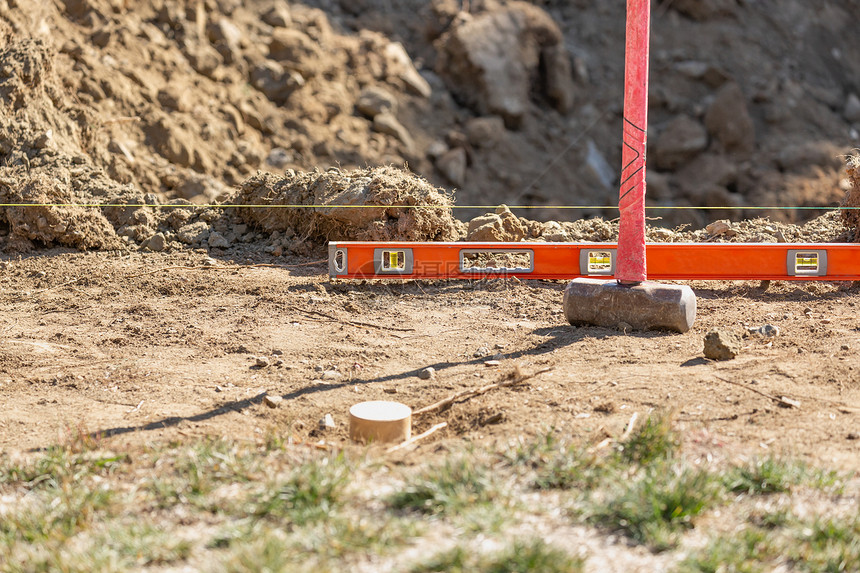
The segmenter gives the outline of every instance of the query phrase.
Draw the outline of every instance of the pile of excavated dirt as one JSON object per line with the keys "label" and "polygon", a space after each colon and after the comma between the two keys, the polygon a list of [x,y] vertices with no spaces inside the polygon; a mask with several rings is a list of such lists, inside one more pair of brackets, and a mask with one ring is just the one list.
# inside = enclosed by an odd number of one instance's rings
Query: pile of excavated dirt
{"label": "pile of excavated dirt", "polygon": [[[860,4],[851,0],[784,0],[776,10],[771,3],[732,0],[677,0],[657,3],[653,7],[649,120],[649,194],[654,204],[739,208],[718,214],[735,220],[759,215],[746,206],[836,206],[844,192],[841,156],[860,142],[860,48],[851,27],[860,17]],[[371,29],[402,41],[435,91],[430,99],[441,113],[404,122],[440,139],[432,148],[436,169],[443,177],[451,160],[461,149],[467,159],[465,168],[454,171],[460,202],[547,205],[540,218],[563,218],[566,212],[550,210],[553,204],[615,204],[617,196],[621,151],[625,2],[522,2],[491,0],[402,0],[394,9],[388,0],[339,1],[307,0],[325,10],[330,20],[351,33]],[[685,222],[699,227],[711,221],[712,212],[685,210],[666,213],[664,223],[670,227]],[[437,101],[448,91],[465,109],[449,124]],[[809,219],[810,211],[774,210],[771,218],[794,222]],[[563,59],[570,62],[570,84],[565,76]]]}
{"label": "pile of excavated dirt", "polygon": [[[778,243],[851,242],[852,232],[836,211],[827,213],[800,225],[781,222],[762,217],[736,222],[727,219],[714,221],[702,229],[690,230],[686,224],[673,229],[652,225],[646,225],[646,240],[653,242],[701,242]],[[506,206],[500,206],[495,212],[476,217],[469,222],[466,241],[539,241],[562,242],[609,242],[617,240],[619,228],[618,219],[607,221],[599,217],[571,222],[541,222],[515,216]]]}
{"label": "pile of excavated dirt", "polygon": [[262,173],[243,182],[234,204],[255,206],[238,210],[243,219],[267,232],[280,232],[288,239],[296,235],[318,240],[367,240],[456,241],[463,235],[461,223],[453,217],[451,207],[453,200],[451,196],[420,178],[399,169],[388,167],[344,172],[339,170],[317,171],[309,173],[288,172],[282,177]]}
{"label": "pile of excavated dirt", "polygon": [[[36,169],[31,174],[17,178],[12,184],[5,170],[0,170],[0,202],[5,204],[38,203],[39,207],[8,207],[4,209],[6,222],[9,226],[6,249],[12,251],[30,251],[34,241],[44,245],[58,244],[83,249],[119,249],[122,243],[116,235],[114,227],[100,211],[85,207],[69,207],[68,204],[92,203],[94,196],[71,182],[68,173],[58,179],[53,175],[49,175],[42,169]],[[116,220],[127,218],[127,214],[119,214],[123,209],[115,208],[111,211],[118,216]],[[141,210],[142,220],[152,217]],[[111,200],[106,194],[100,194],[99,199]],[[114,184],[104,187],[104,191],[111,191]]]}
{"label": "pile of excavated dirt", "polygon": [[847,158],[847,172],[851,185],[847,192],[841,206],[851,208],[841,210],[842,220],[850,229],[855,241],[860,241],[860,155],[854,155]]}
{"label": "pile of excavated dirt", "polygon": [[[0,200],[5,203],[112,204],[109,208],[44,206],[0,208],[0,250],[24,250],[53,243],[85,249],[142,248],[158,251],[184,246],[226,249],[243,242],[272,252],[305,252],[301,238],[475,238],[482,240],[607,240],[612,225],[591,216],[612,214],[598,209],[576,212],[587,219],[576,223],[531,223],[502,210],[462,226],[445,210],[455,189],[459,204],[546,206],[535,217],[563,216],[554,204],[612,205],[617,196],[623,74],[623,3],[421,0],[387,1],[167,0],[133,4],[107,0],[63,0],[52,4],[0,0]],[[860,140],[860,48],[846,26],[860,15],[851,0],[827,0],[816,4],[787,0],[778,12],[763,4],[730,0],[693,0],[663,3],[654,13],[648,200],[665,205],[739,208],[725,211],[667,211],[660,224],[671,228],[685,222],[698,229],[714,219],[759,215],[745,206],[837,205],[849,186],[840,157]],[[404,166],[404,172],[383,168],[395,194],[434,188],[441,210],[316,210],[307,225],[298,214],[246,213],[240,221],[233,210],[196,206],[230,202],[256,187],[261,195],[282,176],[296,183],[278,189],[301,202],[320,190],[298,188],[327,180],[333,167],[343,172],[390,165]],[[811,211],[776,210],[769,214],[774,221],[800,221]],[[335,181],[323,195],[343,192]],[[481,211],[457,211],[469,219]]]}

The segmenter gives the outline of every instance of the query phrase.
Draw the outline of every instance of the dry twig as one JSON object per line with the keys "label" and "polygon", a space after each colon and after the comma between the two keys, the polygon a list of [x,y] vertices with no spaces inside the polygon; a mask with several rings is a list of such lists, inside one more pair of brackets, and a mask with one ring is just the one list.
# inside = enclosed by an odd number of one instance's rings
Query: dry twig
{"label": "dry twig", "polygon": [[467,400],[495,389],[514,386],[544,373],[551,371],[551,367],[544,368],[531,374],[522,374],[519,367],[515,367],[511,372],[506,375],[507,379],[497,383],[487,385],[476,389],[463,391],[454,394],[442,400],[414,411],[413,416],[419,415],[446,409],[451,406],[454,402]]}
{"label": "dry twig", "polygon": [[779,397],[766,393],[743,384],[725,379],[719,376],[715,376],[717,379],[729,384],[740,387],[760,395],[773,401],[782,407],[793,408],[800,408],[800,402],[786,397]]}
{"label": "dry twig", "polygon": [[435,425],[426,431],[386,450],[386,453],[390,453],[410,446],[441,429],[445,428],[447,426],[447,422],[442,422]]}
{"label": "dry twig", "polygon": [[384,326],[357,321],[343,320],[329,314],[320,311],[305,309],[292,305],[285,304],[284,306],[301,313],[308,315],[315,315],[323,317],[331,321],[358,327],[366,327],[375,329],[402,332],[414,332],[416,329],[408,328],[403,328]]}
{"label": "dry twig", "polygon": [[619,440],[619,441],[623,441],[627,439],[632,433],[636,423],[638,416],[638,412],[634,412],[631,417],[625,430]]}

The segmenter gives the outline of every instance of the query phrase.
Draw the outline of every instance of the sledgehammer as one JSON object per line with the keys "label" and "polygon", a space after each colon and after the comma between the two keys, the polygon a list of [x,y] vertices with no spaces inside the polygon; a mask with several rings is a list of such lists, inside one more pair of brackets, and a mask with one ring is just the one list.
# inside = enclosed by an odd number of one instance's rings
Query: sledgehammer
{"label": "sledgehammer", "polygon": [[582,278],[571,281],[565,289],[563,305],[566,318],[572,324],[586,324],[615,327],[622,323],[629,324],[634,330],[662,329],[686,332],[692,327],[696,312],[696,298],[690,286],[667,285],[647,281],[645,242],[645,210],[647,119],[647,98],[649,66],[650,0],[627,0],[622,168],[619,196],[620,224],[615,274],[615,280],[608,281],[589,278]]}

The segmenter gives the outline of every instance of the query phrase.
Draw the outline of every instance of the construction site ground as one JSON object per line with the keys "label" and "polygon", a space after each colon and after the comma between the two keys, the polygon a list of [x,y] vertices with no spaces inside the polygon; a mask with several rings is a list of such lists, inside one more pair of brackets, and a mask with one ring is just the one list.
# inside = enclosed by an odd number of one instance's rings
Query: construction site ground
{"label": "construction site ground", "polygon": [[[417,409],[459,391],[495,382],[516,366],[526,373],[552,369],[519,386],[494,391],[414,421],[416,434],[443,420],[449,424],[417,449],[418,457],[453,439],[486,444],[540,435],[553,428],[584,444],[620,433],[634,412],[643,416],[655,410],[673,410],[688,447],[726,458],[775,452],[836,469],[857,470],[860,405],[857,310],[860,294],[849,282],[773,282],[765,291],[758,282],[694,282],[699,314],[693,329],[685,334],[570,326],[564,320],[561,303],[564,282],[506,280],[373,282],[329,280],[324,260],[248,257],[213,259],[203,250],[170,254],[90,252],[50,249],[23,256],[2,256],[0,311],[0,449],[9,453],[42,449],[81,432],[96,435],[110,448],[206,436],[262,440],[274,432],[282,437],[349,448],[348,407],[365,400],[397,400]],[[716,327],[745,334],[743,350],[733,361],[711,361],[703,356],[703,335]],[[747,329],[774,324],[780,333],[771,339],[750,335]],[[317,422],[330,413],[337,427],[320,431]],[[284,397],[277,409],[264,405],[264,395]],[[428,366],[436,370],[429,380],[417,376]],[[784,408],[783,397],[800,404]]]}

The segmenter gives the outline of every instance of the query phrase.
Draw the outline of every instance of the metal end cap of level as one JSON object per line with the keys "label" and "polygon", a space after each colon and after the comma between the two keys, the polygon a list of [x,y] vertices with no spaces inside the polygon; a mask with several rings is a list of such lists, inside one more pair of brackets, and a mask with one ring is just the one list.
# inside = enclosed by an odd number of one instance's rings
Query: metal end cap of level
{"label": "metal end cap of level", "polygon": [[692,328],[696,314],[696,298],[692,289],[685,285],[670,285],[647,281],[634,286],[619,285],[616,280],[580,278],[571,281],[564,290],[563,310],[568,322],[574,325],[592,325],[616,328],[621,323],[629,324],[634,330],[668,330],[683,333]]}

